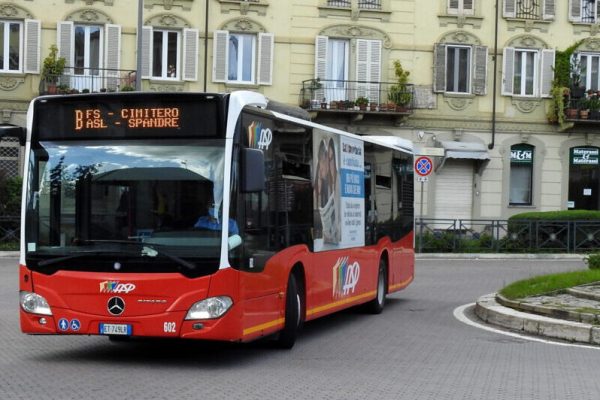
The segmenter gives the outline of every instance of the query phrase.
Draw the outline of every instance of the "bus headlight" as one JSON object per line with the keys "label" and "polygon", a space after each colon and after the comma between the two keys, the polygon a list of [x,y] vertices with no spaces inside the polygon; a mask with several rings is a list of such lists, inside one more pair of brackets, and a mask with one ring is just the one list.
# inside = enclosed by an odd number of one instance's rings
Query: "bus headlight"
{"label": "bus headlight", "polygon": [[193,304],[189,310],[185,318],[187,320],[212,319],[220,317],[226,313],[233,304],[232,299],[226,296],[219,296],[206,299]]}
{"label": "bus headlight", "polygon": [[23,310],[29,313],[47,315],[52,315],[52,312],[45,298],[33,292],[21,291],[20,294],[20,304]]}

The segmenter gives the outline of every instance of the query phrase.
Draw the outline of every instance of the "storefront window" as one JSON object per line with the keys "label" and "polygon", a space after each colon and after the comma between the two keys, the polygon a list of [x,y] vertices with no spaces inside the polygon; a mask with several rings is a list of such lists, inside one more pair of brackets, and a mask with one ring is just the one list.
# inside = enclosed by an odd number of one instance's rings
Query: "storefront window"
{"label": "storefront window", "polygon": [[534,147],[530,145],[522,144],[511,146],[510,165],[510,196],[509,201],[510,205],[532,205],[532,187],[533,165]]}

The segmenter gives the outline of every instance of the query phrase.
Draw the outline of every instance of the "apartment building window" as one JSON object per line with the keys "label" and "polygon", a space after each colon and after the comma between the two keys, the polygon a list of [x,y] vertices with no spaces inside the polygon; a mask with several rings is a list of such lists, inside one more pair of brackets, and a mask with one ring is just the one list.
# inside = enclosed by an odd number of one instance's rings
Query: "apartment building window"
{"label": "apartment building window", "polygon": [[482,95],[486,94],[487,67],[488,48],[484,46],[472,45],[465,45],[440,43],[435,45],[434,52],[435,65],[434,68],[434,92],[443,93],[453,93]]}
{"label": "apartment building window", "polygon": [[569,0],[569,18],[572,22],[589,23],[596,23],[599,13],[600,1],[596,0]]}
{"label": "apartment building window", "polygon": [[142,78],[146,79],[165,80],[176,80],[197,81],[197,75],[198,43],[198,30],[183,28],[183,29],[160,27],[144,26],[142,42],[143,49],[142,56]]}
{"label": "apartment building window", "polygon": [[[503,9],[503,15],[505,18],[531,20],[550,20],[554,18],[555,12],[555,0],[504,0]],[[574,0],[577,1],[586,1],[584,0]]]}
{"label": "apartment building window", "polygon": [[554,50],[524,49],[506,47],[504,51],[503,80],[503,89],[502,94],[507,95],[531,97],[549,97],[553,78],[554,58],[555,53]]}
{"label": "apartment building window", "polygon": [[163,79],[178,79],[180,66],[178,61],[180,57],[179,51],[180,47],[180,32],[177,31],[157,29],[153,31],[152,64],[152,78]]}
{"label": "apartment building window", "polygon": [[448,14],[457,15],[455,14],[462,15],[472,15],[474,10],[473,0],[448,0],[448,6],[447,10]]}
{"label": "apartment building window", "polygon": [[579,69],[581,80],[587,90],[592,90],[596,91],[600,90],[600,53],[595,54],[591,53],[583,53],[578,55]]}
{"label": "apartment building window", "polygon": [[[369,9],[380,10],[382,7],[381,0],[353,0],[358,2],[357,4],[359,9]],[[331,7],[350,8],[352,7],[352,0],[327,0],[327,6]]]}
{"label": "apartment building window", "polygon": [[534,158],[534,146],[523,144],[519,144],[511,146],[510,161],[510,182],[509,205],[532,205],[532,200],[533,164]]}
{"label": "apartment building window", "polygon": [[[317,36],[315,44],[316,51],[315,56],[315,78],[322,80],[324,88],[318,94],[318,98],[325,98],[327,102],[332,101],[354,99],[358,97],[366,97],[373,102],[379,102],[381,94],[380,86],[381,74],[382,40],[355,39],[355,47],[350,39],[325,36]],[[356,53],[351,52],[353,46]]]}
{"label": "apartment building window", "polygon": [[213,82],[242,84],[272,85],[272,74],[274,43],[274,35],[270,33],[242,33],[220,30],[215,31],[213,53]]}
{"label": "apartment building window", "polygon": [[0,72],[20,72],[22,69],[22,53],[23,31],[22,23],[19,21],[14,21],[0,20],[0,47]]}

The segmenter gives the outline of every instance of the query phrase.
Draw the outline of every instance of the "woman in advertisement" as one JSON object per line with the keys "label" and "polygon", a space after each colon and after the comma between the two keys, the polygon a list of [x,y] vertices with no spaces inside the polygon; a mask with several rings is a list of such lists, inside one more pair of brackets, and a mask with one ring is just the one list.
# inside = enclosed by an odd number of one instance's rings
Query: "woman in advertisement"
{"label": "woman in advertisement", "polygon": [[339,199],[337,183],[339,181],[336,154],[337,152],[334,139],[331,137],[323,136],[314,141],[319,144],[314,154],[316,154],[315,163],[314,191],[315,201],[315,249],[321,249],[320,243],[326,243],[336,245],[340,242],[339,211]]}

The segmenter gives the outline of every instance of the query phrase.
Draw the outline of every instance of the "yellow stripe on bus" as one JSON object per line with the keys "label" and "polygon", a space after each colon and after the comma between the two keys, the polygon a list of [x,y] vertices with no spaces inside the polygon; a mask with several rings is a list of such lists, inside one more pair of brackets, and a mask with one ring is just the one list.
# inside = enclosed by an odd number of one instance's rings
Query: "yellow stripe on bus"
{"label": "yellow stripe on bus", "polygon": [[244,336],[252,334],[265,329],[271,328],[278,325],[283,324],[285,320],[284,318],[278,318],[278,319],[254,326],[243,330],[243,334]]}
{"label": "yellow stripe on bus", "polygon": [[390,286],[389,289],[391,291],[402,288],[403,287],[407,285],[412,281],[414,277],[411,276],[410,278],[404,281],[394,285]]}
{"label": "yellow stripe on bus", "polygon": [[338,301],[311,309],[307,311],[307,315],[311,315],[334,308],[368,297],[373,297],[376,295],[376,291],[370,291],[360,295],[351,297]]}

